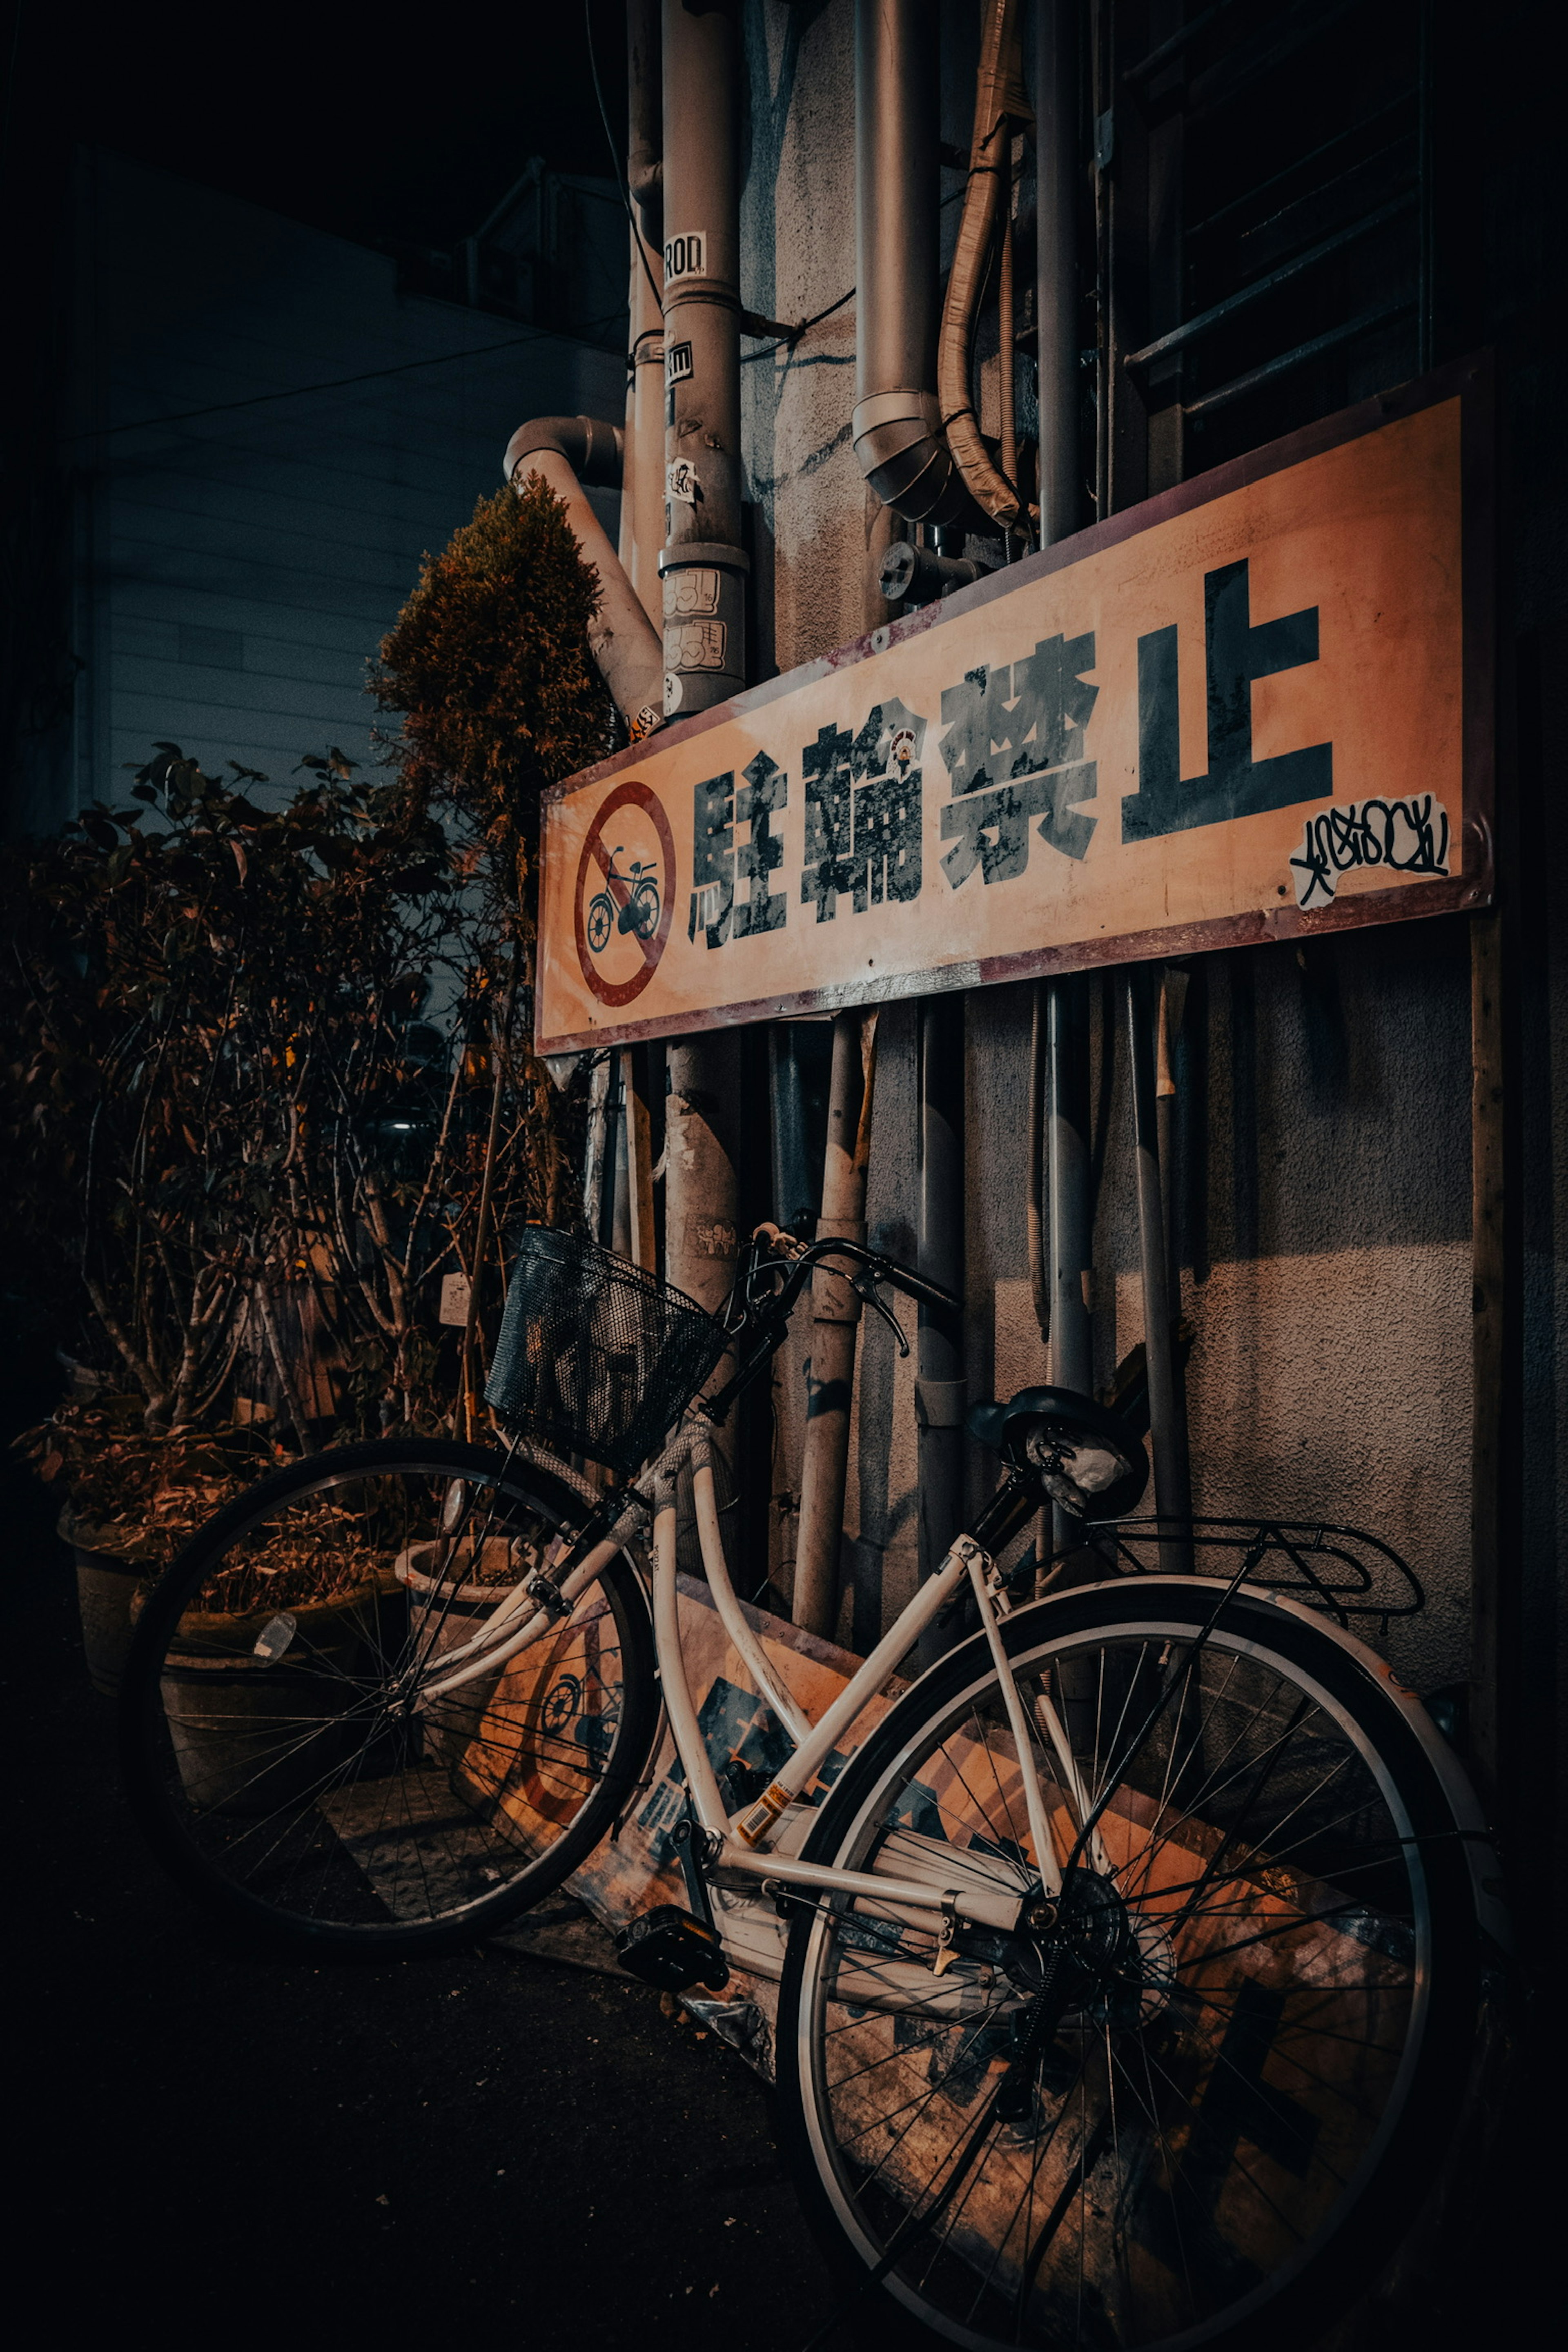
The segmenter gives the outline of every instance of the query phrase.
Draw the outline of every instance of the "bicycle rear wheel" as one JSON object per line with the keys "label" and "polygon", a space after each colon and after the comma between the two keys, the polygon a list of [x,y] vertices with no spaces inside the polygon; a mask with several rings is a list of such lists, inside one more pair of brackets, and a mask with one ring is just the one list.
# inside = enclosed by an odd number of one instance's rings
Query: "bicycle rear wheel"
{"label": "bicycle rear wheel", "polygon": [[136,1814],[171,1871],[199,1896],[250,1925],[321,1947],[375,1952],[458,1945],[490,1930],[558,1886],[605,1832],[643,1765],[656,1720],[652,1642],[641,1583],[619,1554],[533,1643],[486,1674],[444,1694],[434,1689],[447,1658],[531,1572],[556,1573],[593,1510],[593,1498],[566,1470],[447,1441],[390,1440],[332,1450],[275,1473],[226,1508],[194,1538],[146,1599],[129,1654],[121,1692],[121,1749],[128,1790]]}
{"label": "bicycle rear wheel", "polygon": [[[1479,1992],[1479,1932],[1471,1875],[1479,1817],[1432,1727],[1368,1650],[1299,1608],[1243,1591],[1226,1602],[1212,1581],[1141,1578],[1067,1594],[1016,1612],[1004,1629],[1057,1836],[1069,1852],[1083,1807],[1110,1792],[1098,1839],[1068,1870],[1056,1921],[1008,1935],[963,1930],[942,1975],[933,1934],[876,1901],[837,1895],[794,1924],[781,1990],[779,2076],[787,2147],[805,2206],[872,2343],[1090,2347],[1104,2352],[1299,2343],[1320,2331],[1390,2252],[1432,2179],[1463,2099]],[[826,1800],[805,1858],[953,1887],[977,1879],[1024,1899],[1037,1890],[1015,1748],[989,1655],[979,1639],[950,1655],[887,1715]]]}

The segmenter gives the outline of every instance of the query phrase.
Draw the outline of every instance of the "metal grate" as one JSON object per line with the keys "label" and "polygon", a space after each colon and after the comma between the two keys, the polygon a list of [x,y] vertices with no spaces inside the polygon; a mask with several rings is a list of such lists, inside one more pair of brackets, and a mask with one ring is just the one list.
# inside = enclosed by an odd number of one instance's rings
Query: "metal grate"
{"label": "metal grate", "polygon": [[1107,323],[1098,475],[1101,513],[1121,507],[1423,371],[1433,363],[1432,244],[1433,31],[1430,0],[1220,0],[1151,46],[1148,36],[1181,11],[1121,0],[1099,13],[1093,84],[1103,162],[1097,181],[1098,281]]}
{"label": "metal grate", "polygon": [[696,1396],[729,1344],[723,1328],[684,1295],[632,1263],[592,1243],[541,1227],[527,1227],[519,1240],[506,1307],[486,1397],[503,1423],[630,1476],[657,1452],[684,1408]]}

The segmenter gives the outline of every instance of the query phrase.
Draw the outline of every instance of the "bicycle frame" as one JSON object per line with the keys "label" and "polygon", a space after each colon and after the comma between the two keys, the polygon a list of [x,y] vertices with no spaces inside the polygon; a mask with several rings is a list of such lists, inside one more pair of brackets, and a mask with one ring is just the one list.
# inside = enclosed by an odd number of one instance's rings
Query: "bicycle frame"
{"label": "bicycle frame", "polygon": [[[490,1673],[542,1637],[631,1537],[642,1531],[650,1502],[653,1518],[653,1622],[665,1707],[699,1830],[705,1833],[710,1866],[759,1881],[759,1891],[787,1887],[856,1895],[940,1922],[940,1940],[949,1944],[961,1921],[1006,1932],[1018,1928],[1023,1905],[1016,1896],[972,1884],[889,1877],[805,1863],[778,1843],[783,1819],[915,1643],[968,1578],[995,1671],[1017,1754],[1027,1828],[1044,1899],[1060,1895],[1063,1866],[1042,1794],[1029,1724],[1002,1641],[993,1559],[973,1537],[963,1533],[818,1721],[812,1726],[779,1685],[733,1588],[724,1557],[715,1499],[710,1434],[706,1423],[692,1418],[637,1485],[637,1498],[559,1586],[559,1602],[528,1611],[530,1579],[511,1589],[466,1643],[442,1654],[438,1675],[421,1688],[432,1699]],[[789,1733],[795,1746],[768,1790],[745,1811],[730,1815],[702,1738],[681,1646],[678,1607],[676,1481],[689,1463],[704,1567],[719,1616],[762,1696]],[[1039,1700],[1037,1727],[1055,1753],[1079,1830],[1091,1812],[1064,1728],[1048,1701]],[[1090,1860],[1104,1868],[1096,1831],[1089,1828]],[[944,1850],[931,1840],[933,1859]]]}

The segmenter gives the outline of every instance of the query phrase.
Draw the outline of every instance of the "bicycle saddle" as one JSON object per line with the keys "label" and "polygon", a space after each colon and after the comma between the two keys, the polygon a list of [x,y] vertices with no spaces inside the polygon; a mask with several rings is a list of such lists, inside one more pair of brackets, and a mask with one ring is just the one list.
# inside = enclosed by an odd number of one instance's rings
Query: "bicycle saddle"
{"label": "bicycle saddle", "polygon": [[967,1415],[966,1429],[976,1441],[998,1452],[1011,1467],[1034,1471],[1051,1498],[1077,1517],[1091,1522],[1123,1517],[1141,1499],[1149,1476],[1149,1462],[1142,1443],[1119,1415],[1084,1394],[1060,1388],[1039,1386],[1021,1391],[1006,1402],[992,1400],[976,1404]]}

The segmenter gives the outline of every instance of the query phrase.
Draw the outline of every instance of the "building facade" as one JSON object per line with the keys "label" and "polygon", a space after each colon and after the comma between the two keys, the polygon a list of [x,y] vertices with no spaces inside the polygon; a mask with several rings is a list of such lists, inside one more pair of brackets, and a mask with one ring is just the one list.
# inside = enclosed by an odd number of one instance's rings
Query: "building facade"
{"label": "building facade", "polygon": [[[1531,100],[1504,141],[1512,66],[1539,31],[1527,8],[1477,32],[1430,5],[1194,8],[1110,0],[1025,11],[1005,169],[1011,249],[974,303],[972,381],[980,435],[1044,519],[1009,536],[893,515],[863,468],[868,232],[858,150],[856,6],[739,0],[732,13],[740,466],[731,572],[746,576],[748,683],[817,663],[937,593],[1472,353],[1490,352],[1498,414],[1498,908],[1182,959],[1165,973],[1170,1090],[1163,1169],[1194,1509],[1357,1525],[1389,1541],[1419,1573],[1426,1605],[1380,1635],[1397,1674],[1432,1698],[1521,1839],[1560,1784],[1557,1672],[1563,1523],[1565,948],[1548,875],[1563,827],[1553,717],[1564,667],[1561,461],[1543,398],[1562,327],[1549,308],[1550,121]],[[938,1370],[868,1318],[858,1334],[842,1533],[820,1629],[864,1649],[921,1574],[932,1418],[1062,1372],[1042,1323],[1029,1226],[1040,1187],[1037,983],[971,988],[934,1045],[927,1011],[891,993],[878,1012],[864,1217],[874,1244],[912,1260],[929,1239],[927,1171],[939,1128],[960,1171],[946,1261],[963,1272],[963,1327]],[[820,1206],[830,1084],[826,1020],[637,1045],[626,1074],[651,1135],[665,1270],[698,1296],[721,1295],[736,1228]],[[1092,1385],[1137,1402],[1146,1331],[1123,976],[1099,971],[1074,984],[1091,1212]],[[803,1460],[820,1397],[821,1328],[804,1312],[772,1402],[735,1439],[750,1493],[735,1521],[748,1586],[795,1606]],[[688,360],[669,362],[696,304],[666,280],[662,319],[644,310],[638,360],[665,359],[665,400],[628,407],[629,450],[643,486],[669,464],[664,512],[626,502],[621,551],[655,625],[668,626],[683,541],[724,542],[727,530],[685,514],[674,474]],[[984,10],[948,0],[921,13],[939,114],[931,314],[952,284],[971,168]],[[675,216],[670,153],[650,181],[648,142],[679,127],[688,12],[665,10],[662,115],[650,57],[659,12],[633,10],[632,188],[649,191],[632,289],[662,255],[689,277],[691,218]],[[722,1163],[700,1244],[681,1184]],[[723,202],[707,164],[684,166],[681,202]],[[1478,125],[1499,131],[1499,164],[1472,184]],[[990,1465],[967,1448],[963,1498],[978,1503]]]}
{"label": "building facade", "polygon": [[[622,389],[624,213],[615,235],[616,284],[591,267],[605,204],[536,171],[474,241],[475,285],[357,245],[109,152],[79,152],[73,189],[73,309],[63,344],[56,481],[64,577],[41,618],[49,638],[38,659],[64,680],[60,704],[24,731],[23,772],[10,818],[16,830],[49,829],[94,799],[121,799],[158,738],[175,741],[211,772],[233,758],[286,789],[301,756],[336,745],[361,762],[375,758],[364,670],[416,578],[422,554],[441,548],[499,480],[498,455],[520,413],[615,407]],[[544,286],[551,271],[602,303],[595,320]],[[491,299],[499,253],[516,265]]]}

